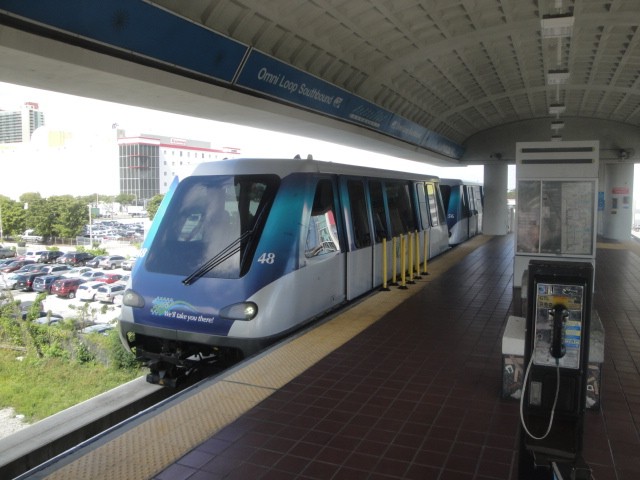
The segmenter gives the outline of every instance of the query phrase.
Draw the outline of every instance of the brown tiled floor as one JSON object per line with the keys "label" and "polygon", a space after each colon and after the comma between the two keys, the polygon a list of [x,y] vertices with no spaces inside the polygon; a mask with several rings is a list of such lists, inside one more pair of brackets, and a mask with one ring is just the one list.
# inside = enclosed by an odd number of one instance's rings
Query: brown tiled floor
{"label": "brown tiled floor", "polygon": [[[431,479],[448,480],[517,479],[518,403],[501,399],[501,332],[512,309],[513,237],[493,238],[395,310],[298,377],[155,477],[156,480],[247,479]],[[640,478],[640,257],[628,250],[602,248],[597,255],[595,304],[606,330],[606,342],[601,411],[587,411],[585,428],[584,455],[596,480],[627,480]]]}

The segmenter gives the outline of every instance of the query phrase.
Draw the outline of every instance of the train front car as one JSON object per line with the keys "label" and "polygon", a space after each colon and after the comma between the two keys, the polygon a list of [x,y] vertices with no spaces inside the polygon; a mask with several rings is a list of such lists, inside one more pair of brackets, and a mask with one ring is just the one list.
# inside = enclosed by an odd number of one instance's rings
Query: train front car
{"label": "train front car", "polygon": [[152,369],[148,380],[168,385],[194,368],[206,363],[241,359],[256,352],[325,313],[374,289],[393,273],[382,265],[384,257],[393,258],[399,266],[401,252],[392,240],[413,241],[416,271],[424,260],[448,249],[448,232],[436,177],[309,160],[254,160],[246,159],[203,164],[165,195],[132,273],[130,286],[124,295],[120,326],[122,342]]}
{"label": "train front car", "polygon": [[[280,313],[256,299],[266,297],[266,290],[277,302],[279,295],[267,286],[295,269],[301,220],[294,217],[302,212],[304,195],[299,195],[296,188],[287,188],[283,195],[277,195],[283,181],[277,173],[257,173],[254,162],[230,161],[202,165],[167,194],[157,214],[139,259],[135,264],[129,289],[125,292],[120,323],[120,334],[124,344],[135,349],[136,356],[150,367],[149,382],[173,385],[175,380],[203,362],[242,358],[259,350],[288,328],[286,314],[270,322],[264,321],[265,314]],[[277,166],[263,165],[259,171],[277,171]]]}

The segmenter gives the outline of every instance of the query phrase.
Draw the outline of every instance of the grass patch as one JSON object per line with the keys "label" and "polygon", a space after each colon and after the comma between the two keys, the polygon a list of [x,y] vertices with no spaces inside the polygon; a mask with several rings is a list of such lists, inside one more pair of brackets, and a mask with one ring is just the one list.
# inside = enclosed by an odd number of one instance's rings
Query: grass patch
{"label": "grass patch", "polygon": [[23,353],[9,349],[0,349],[0,408],[13,407],[17,413],[25,415],[25,420],[31,423],[40,420],[134,379],[143,374],[143,370],[110,368],[97,362],[82,364],[55,357],[36,358],[31,356],[26,357],[22,360],[16,360]]}

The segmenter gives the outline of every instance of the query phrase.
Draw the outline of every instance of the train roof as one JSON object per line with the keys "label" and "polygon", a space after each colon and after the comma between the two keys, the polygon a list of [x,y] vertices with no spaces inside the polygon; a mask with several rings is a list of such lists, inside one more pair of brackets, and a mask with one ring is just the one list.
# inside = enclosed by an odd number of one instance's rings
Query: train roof
{"label": "train roof", "polygon": [[478,186],[482,186],[484,185],[480,182],[470,181],[458,179],[446,178],[441,178],[439,182],[443,185],[450,185],[448,186],[461,185]]}
{"label": "train roof", "polygon": [[242,158],[200,163],[194,168],[192,176],[209,175],[271,174],[282,177],[294,173],[321,173],[360,176],[379,178],[423,180],[438,180],[438,176],[421,173],[397,171],[310,159],[280,159],[258,158]]}

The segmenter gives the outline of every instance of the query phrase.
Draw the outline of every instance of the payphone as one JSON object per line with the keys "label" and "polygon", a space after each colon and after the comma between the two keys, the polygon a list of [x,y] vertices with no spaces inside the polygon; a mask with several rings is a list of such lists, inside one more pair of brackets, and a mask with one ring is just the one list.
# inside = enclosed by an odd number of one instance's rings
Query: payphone
{"label": "payphone", "polygon": [[590,472],[582,457],[583,421],[585,409],[589,351],[589,335],[593,286],[593,267],[591,263],[581,262],[560,262],[541,260],[531,260],[528,267],[528,289],[524,363],[526,367],[520,406],[521,426],[520,439],[519,478],[524,480],[531,479],[590,479]]}

